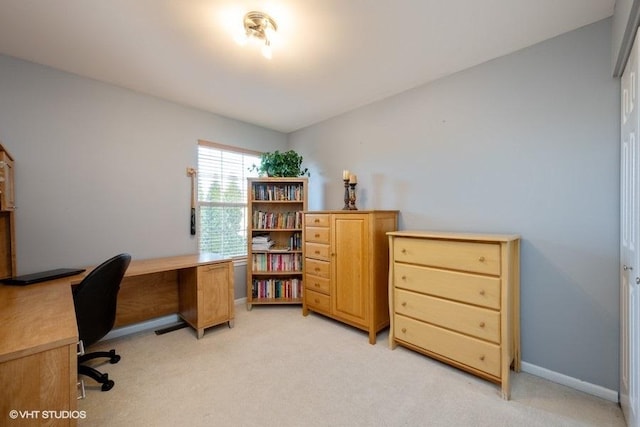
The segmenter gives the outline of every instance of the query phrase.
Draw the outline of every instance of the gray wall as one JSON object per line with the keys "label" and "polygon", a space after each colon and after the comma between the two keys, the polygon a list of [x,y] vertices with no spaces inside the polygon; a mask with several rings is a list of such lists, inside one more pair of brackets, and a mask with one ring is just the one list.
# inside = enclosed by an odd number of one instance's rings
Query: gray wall
{"label": "gray wall", "polygon": [[340,209],[343,203],[342,169],[349,169],[358,175],[358,206],[362,208],[399,209],[401,213],[400,229],[429,229],[459,231],[519,233],[523,237],[521,255],[521,300],[522,351],[523,361],[613,390],[618,390],[619,297],[618,286],[619,240],[619,81],[611,77],[611,23],[608,19],[313,126],[288,135],[291,146],[302,154],[311,170],[309,207],[313,209]]}
{"label": "gray wall", "polygon": [[[139,259],[197,252],[197,240],[189,234],[190,181],[186,174],[187,166],[197,166],[197,140],[201,139],[258,150],[286,149],[287,140],[284,134],[171,103],[123,89],[5,56],[0,56],[0,140],[15,158],[16,220],[18,273],[25,273],[57,267],[92,265],[118,252],[126,251]],[[237,268],[236,297],[246,296],[243,268]]]}

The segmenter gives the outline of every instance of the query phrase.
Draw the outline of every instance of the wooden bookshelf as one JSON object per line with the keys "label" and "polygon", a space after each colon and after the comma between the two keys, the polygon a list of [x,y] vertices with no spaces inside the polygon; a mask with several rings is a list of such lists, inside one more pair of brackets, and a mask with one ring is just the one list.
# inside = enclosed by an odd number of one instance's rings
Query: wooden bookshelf
{"label": "wooden bookshelf", "polygon": [[247,309],[250,310],[254,304],[302,304],[303,280],[303,213],[307,208],[307,178],[248,178],[248,207],[247,294]]}

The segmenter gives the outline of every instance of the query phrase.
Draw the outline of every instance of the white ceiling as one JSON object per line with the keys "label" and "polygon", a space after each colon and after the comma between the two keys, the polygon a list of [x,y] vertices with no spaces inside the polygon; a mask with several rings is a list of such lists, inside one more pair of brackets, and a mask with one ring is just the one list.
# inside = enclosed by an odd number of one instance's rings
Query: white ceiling
{"label": "white ceiling", "polygon": [[[613,15],[614,0],[269,0],[0,0],[0,53],[34,62],[283,132],[290,132],[372,102],[525,47]],[[264,59],[256,46],[235,44],[232,28],[242,31],[242,16],[250,10],[261,10],[273,16],[279,26],[278,40],[274,41],[272,61]]]}

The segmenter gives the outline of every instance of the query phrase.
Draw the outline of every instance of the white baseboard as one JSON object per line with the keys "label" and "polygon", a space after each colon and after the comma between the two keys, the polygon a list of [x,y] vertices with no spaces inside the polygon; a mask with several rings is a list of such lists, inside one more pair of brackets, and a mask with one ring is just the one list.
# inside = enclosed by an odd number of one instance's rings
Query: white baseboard
{"label": "white baseboard", "polygon": [[619,402],[618,391],[612,390],[565,375],[522,361],[521,364],[522,371],[548,380],[559,384],[564,385],[583,392],[589,394],[602,398],[606,400],[618,403]]}
{"label": "white baseboard", "polygon": [[136,333],[152,329],[159,329],[176,323],[181,320],[177,314],[173,314],[134,324],[114,329],[113,329],[102,339],[105,340],[112,339]]}
{"label": "white baseboard", "polygon": [[[175,314],[173,315],[169,315],[138,323],[111,330],[102,340],[108,340],[152,329],[160,329],[176,323],[180,321],[179,315]],[[246,303],[246,297],[234,300],[234,304],[237,305]]]}

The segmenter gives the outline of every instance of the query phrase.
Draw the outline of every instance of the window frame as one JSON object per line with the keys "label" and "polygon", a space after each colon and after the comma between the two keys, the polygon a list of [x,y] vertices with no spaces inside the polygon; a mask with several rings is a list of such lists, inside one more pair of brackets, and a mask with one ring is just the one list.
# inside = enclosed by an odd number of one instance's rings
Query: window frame
{"label": "window frame", "polygon": [[[248,227],[248,199],[246,194],[247,188],[247,178],[252,177],[258,177],[257,171],[252,173],[247,170],[239,178],[240,191],[245,194],[244,200],[240,202],[206,201],[201,199],[200,184],[200,178],[197,179],[196,204],[196,220],[198,227],[197,239],[198,253],[202,253],[203,225],[202,227],[201,211],[203,207],[239,207],[244,209],[244,216],[245,222],[243,225],[245,231]],[[198,140],[197,149],[198,167],[200,168],[200,147],[209,148],[215,150],[229,152],[238,155],[256,157],[258,162],[255,164],[259,165],[259,159],[263,152],[204,140]],[[244,255],[223,255],[234,261],[234,264],[246,263],[247,255],[247,244],[244,247]]]}

